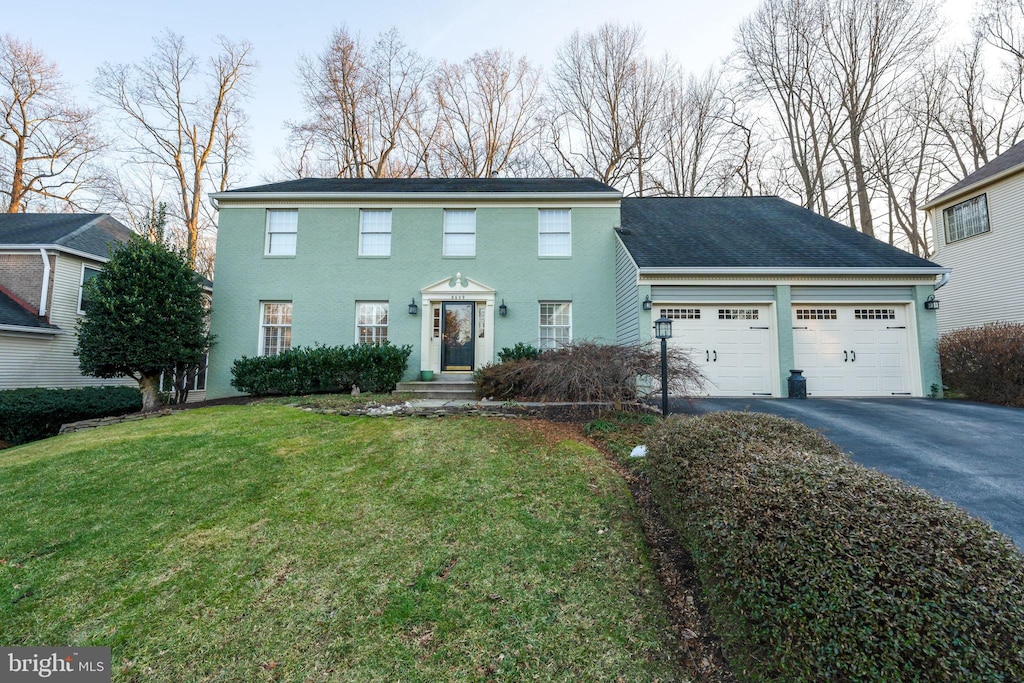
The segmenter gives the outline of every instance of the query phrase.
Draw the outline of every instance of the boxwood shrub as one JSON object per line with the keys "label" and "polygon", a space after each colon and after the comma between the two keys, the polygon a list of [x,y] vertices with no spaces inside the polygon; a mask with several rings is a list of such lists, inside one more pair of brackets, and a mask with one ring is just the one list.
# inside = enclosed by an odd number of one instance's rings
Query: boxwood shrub
{"label": "boxwood shrub", "polygon": [[856,465],[819,434],[795,422],[764,414],[720,413],[692,419],[671,419],[649,431],[647,443],[652,486],[657,500],[694,557],[718,633],[737,678],[744,681],[1024,681],[1024,557],[1007,538],[955,506],[877,472]]}
{"label": "boxwood shrub", "polygon": [[384,343],[379,345],[361,344],[331,347],[297,347],[273,356],[244,357],[235,361],[232,368],[232,385],[240,391],[254,395],[282,394],[286,395],[346,391],[357,385],[361,391],[379,392],[392,390],[405,371],[412,347],[408,345],[399,347]]}
{"label": "boxwood shrub", "polygon": [[137,387],[125,386],[107,386],[72,389],[43,389],[39,388],[6,390],[0,391],[0,439],[13,445],[57,435],[62,424],[81,420],[120,415],[139,411],[142,407],[141,395]]}

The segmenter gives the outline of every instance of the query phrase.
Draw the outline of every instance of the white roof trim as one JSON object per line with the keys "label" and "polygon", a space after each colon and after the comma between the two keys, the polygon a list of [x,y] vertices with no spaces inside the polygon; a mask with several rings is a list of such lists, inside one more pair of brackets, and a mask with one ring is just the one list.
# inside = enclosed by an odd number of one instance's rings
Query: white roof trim
{"label": "white roof trim", "polygon": [[31,334],[37,334],[49,336],[53,336],[65,334],[64,330],[51,328],[42,328],[26,327],[14,325],[0,325],[0,333],[9,332]]}
{"label": "white roof trim", "polygon": [[81,258],[101,263],[109,262],[109,258],[55,244],[50,244],[0,244],[0,252],[17,252],[30,251],[37,254],[41,250],[61,252]]}
{"label": "white roof trim", "polygon": [[978,193],[985,187],[1024,170],[1024,162],[994,175],[980,179],[962,188],[951,194],[941,194],[919,206],[919,210],[929,210],[948,203],[955,203],[963,196],[969,194]]}
{"label": "white roof trim", "polygon": [[488,192],[484,191],[464,192],[245,192],[229,191],[208,195],[216,208],[221,200],[229,202],[242,201],[308,201],[312,200],[353,201],[407,201],[422,200],[426,201],[449,200],[536,200],[541,198],[552,201],[610,200],[621,200],[622,196],[621,192]]}
{"label": "white roof trim", "polygon": [[640,275],[803,275],[929,275],[934,276],[952,272],[952,268],[942,267],[896,267],[874,268],[857,267],[851,268],[769,268],[751,267],[717,268],[709,267],[697,268],[648,267],[639,269]]}

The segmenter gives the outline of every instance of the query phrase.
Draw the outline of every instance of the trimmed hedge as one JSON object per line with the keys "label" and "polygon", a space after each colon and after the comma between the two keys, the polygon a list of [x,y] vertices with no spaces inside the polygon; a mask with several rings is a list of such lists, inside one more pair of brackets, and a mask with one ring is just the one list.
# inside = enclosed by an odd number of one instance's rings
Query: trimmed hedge
{"label": "trimmed hedge", "polygon": [[942,335],[938,344],[944,385],[970,399],[1005,405],[1024,407],[1024,323],[994,323],[978,327],[960,329]]}
{"label": "trimmed hedge", "polygon": [[139,411],[142,407],[141,395],[137,387],[125,386],[107,386],[73,389],[17,389],[0,391],[0,439],[11,444],[18,444],[53,436],[57,434],[62,424],[82,420],[121,415]]}
{"label": "trimmed hedge", "polygon": [[408,345],[398,347],[385,343],[377,345],[365,344],[331,347],[297,347],[273,356],[245,357],[233,362],[231,384],[241,392],[253,395],[283,394],[288,395],[348,391],[355,385],[365,392],[391,391],[405,372],[412,347]]}
{"label": "trimmed hedge", "polygon": [[648,432],[647,451],[655,497],[696,562],[722,645],[738,679],[745,681],[1024,681],[1024,557],[1008,539],[953,505],[851,461],[825,438],[801,424],[766,414],[720,413],[689,419],[671,419]]}

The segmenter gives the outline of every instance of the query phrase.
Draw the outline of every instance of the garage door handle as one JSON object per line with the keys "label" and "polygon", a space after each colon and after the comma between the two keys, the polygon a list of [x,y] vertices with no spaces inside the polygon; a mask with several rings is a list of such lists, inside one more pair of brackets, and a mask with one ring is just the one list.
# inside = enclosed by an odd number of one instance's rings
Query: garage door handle
{"label": "garage door handle", "polygon": [[850,351],[851,355],[851,362],[855,362],[856,360],[856,355],[855,351],[852,350]]}
{"label": "garage door handle", "polygon": [[849,360],[848,356],[848,352],[844,350],[844,362],[848,362]]}
{"label": "garage door handle", "polygon": [[710,351],[706,350],[706,362],[710,362]]}
{"label": "garage door handle", "polygon": [[713,351],[713,362],[717,362],[717,350]]}

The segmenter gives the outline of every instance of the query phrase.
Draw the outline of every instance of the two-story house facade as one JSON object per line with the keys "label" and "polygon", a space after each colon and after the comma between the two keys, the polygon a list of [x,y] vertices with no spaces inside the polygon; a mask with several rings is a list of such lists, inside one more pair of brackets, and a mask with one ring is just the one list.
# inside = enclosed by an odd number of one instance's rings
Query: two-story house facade
{"label": "two-story house facade", "polygon": [[922,205],[929,215],[934,247],[933,260],[953,271],[950,280],[941,290],[938,324],[941,332],[996,322],[1024,322],[1024,263],[1020,257],[1024,252],[1024,142],[1019,142],[1001,155]]}
{"label": "two-story house facade", "polygon": [[99,272],[108,259],[111,247],[129,239],[131,230],[108,214],[0,214],[0,389],[27,388],[62,388],[114,384],[120,381],[82,375],[74,352],[77,345],[76,324],[82,313],[82,284]]}
{"label": "two-story house facade", "polygon": [[811,395],[929,395],[939,385],[934,312],[922,305],[944,269],[775,197],[624,199],[617,190],[591,179],[485,179],[303,179],[214,194],[219,219],[212,329],[218,340],[211,352],[208,397],[231,395],[231,367],[233,360],[301,346],[387,342],[412,345],[407,380],[422,373],[466,373],[497,360],[497,352],[520,341],[544,348],[579,339],[631,343],[651,340],[653,319],[665,315],[675,322],[674,344],[690,352],[708,377],[710,395],[785,396],[788,371],[806,363]]}

